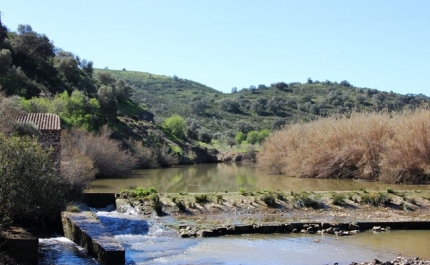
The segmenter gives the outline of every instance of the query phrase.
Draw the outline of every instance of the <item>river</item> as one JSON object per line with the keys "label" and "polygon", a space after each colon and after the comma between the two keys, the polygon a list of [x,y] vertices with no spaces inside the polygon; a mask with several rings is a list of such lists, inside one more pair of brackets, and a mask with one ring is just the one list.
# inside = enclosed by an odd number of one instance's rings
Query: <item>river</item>
{"label": "river", "polygon": [[[392,231],[380,233],[366,232],[347,237],[292,234],[225,236],[217,238],[179,238],[175,232],[164,227],[163,223],[167,217],[155,217],[148,219],[138,215],[126,214],[100,209],[95,211],[99,218],[111,231],[126,250],[126,264],[175,264],[179,265],[192,264],[252,265],[261,264],[291,264],[295,265],[308,264],[349,264],[353,261],[360,262],[377,258],[381,260],[393,259],[399,254],[409,257],[418,257],[430,259],[430,231]],[[291,177],[266,175],[259,172],[250,164],[205,164],[162,169],[142,170],[120,179],[99,179],[92,181],[89,192],[118,192],[122,189],[132,186],[154,187],[160,192],[205,192],[238,191],[242,188],[250,191],[263,190],[303,191],[354,190],[364,189],[373,190],[384,190],[391,188],[396,190],[429,189],[430,185],[397,185],[351,180],[333,180],[303,179]],[[99,264],[95,260],[87,256],[83,250],[65,238],[59,237],[40,240],[40,264]]]}
{"label": "river", "polygon": [[375,190],[385,190],[389,188],[396,190],[401,190],[430,189],[430,185],[398,185],[347,179],[308,179],[275,175],[269,175],[262,173],[255,169],[254,164],[244,163],[221,163],[217,164],[205,164],[182,166],[170,168],[159,169],[141,170],[119,179],[97,179],[92,181],[88,191],[93,192],[120,192],[122,189],[139,186],[144,187],[155,187],[158,192],[170,192],[174,193],[183,192],[237,192],[242,188],[248,191],[267,190],[278,191],[307,191],[358,190],[362,189]]}

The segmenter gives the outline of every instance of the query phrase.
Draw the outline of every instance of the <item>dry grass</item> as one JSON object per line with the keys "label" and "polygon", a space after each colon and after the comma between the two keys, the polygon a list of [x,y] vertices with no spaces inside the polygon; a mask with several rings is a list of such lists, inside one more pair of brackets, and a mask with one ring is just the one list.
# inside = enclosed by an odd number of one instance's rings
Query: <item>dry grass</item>
{"label": "dry grass", "polygon": [[354,113],[348,116],[340,117],[331,117],[308,123],[291,125],[273,134],[264,144],[262,150],[258,156],[259,167],[270,174],[283,174],[302,177],[329,178],[355,178],[388,182],[426,183],[430,181],[430,110],[424,108],[419,110],[399,113]]}

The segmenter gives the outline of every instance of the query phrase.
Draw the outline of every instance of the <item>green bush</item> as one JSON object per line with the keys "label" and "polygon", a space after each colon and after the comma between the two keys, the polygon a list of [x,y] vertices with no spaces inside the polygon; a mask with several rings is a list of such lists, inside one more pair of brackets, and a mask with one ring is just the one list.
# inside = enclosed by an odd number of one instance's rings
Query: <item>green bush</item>
{"label": "green bush", "polygon": [[218,204],[222,202],[223,200],[223,196],[221,194],[217,194],[216,197],[216,201]]}
{"label": "green bush", "polygon": [[176,206],[177,206],[180,211],[185,212],[186,210],[186,206],[184,201],[182,200],[175,200],[175,202],[174,202]]}
{"label": "green bush", "polygon": [[382,192],[374,193],[376,192],[370,192],[365,194],[364,194],[361,199],[361,202],[365,204],[370,204],[375,206],[384,205],[391,203],[391,199],[388,194],[386,194]]}
{"label": "green bush", "polygon": [[209,202],[208,195],[206,194],[197,194],[196,196],[195,194],[195,199],[196,203],[204,203]]}
{"label": "green bush", "polygon": [[333,194],[332,198],[334,206],[335,205],[342,206],[346,205],[346,195],[343,193],[335,193],[336,194]]}
{"label": "green bush", "polygon": [[239,191],[240,194],[244,196],[247,196],[248,194],[244,188],[240,188]]}
{"label": "green bush", "polygon": [[45,218],[54,216],[60,212],[65,205],[65,201],[64,196],[65,192],[64,185],[49,151],[43,149],[35,138],[25,137],[6,137],[0,133],[0,170],[1,174],[0,181],[0,221],[9,220],[13,221],[16,218],[34,221],[41,221]]}
{"label": "green bush", "polygon": [[302,193],[294,193],[293,196],[293,205],[295,208],[310,207],[316,209],[324,208],[323,207],[324,205],[319,197],[305,192],[300,192]]}
{"label": "green bush", "polygon": [[276,206],[276,200],[275,196],[271,193],[268,193],[264,194],[261,198],[261,199],[267,206],[272,207]]}

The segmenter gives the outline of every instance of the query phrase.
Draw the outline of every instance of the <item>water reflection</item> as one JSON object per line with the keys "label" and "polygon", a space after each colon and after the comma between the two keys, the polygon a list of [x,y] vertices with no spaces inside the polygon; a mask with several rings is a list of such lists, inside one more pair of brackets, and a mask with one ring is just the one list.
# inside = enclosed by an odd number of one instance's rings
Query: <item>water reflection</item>
{"label": "water reflection", "polygon": [[94,192],[118,192],[122,189],[132,186],[154,187],[161,192],[222,192],[226,191],[233,192],[243,188],[249,191],[263,190],[302,191],[352,190],[366,189],[377,190],[385,190],[389,188],[398,190],[407,189],[411,190],[416,189],[429,189],[430,185],[402,185],[386,184],[354,180],[332,179],[305,179],[292,177],[273,175],[267,175],[257,171],[252,164],[230,163],[222,163],[218,164],[203,164],[161,169],[140,170],[130,175],[117,179],[99,179],[92,181],[89,191]]}

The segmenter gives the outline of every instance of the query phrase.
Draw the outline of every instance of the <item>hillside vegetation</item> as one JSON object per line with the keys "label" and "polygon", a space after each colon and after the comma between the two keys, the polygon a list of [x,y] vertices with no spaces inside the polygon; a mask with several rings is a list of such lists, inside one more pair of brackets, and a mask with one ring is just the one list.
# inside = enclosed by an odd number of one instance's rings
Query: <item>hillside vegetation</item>
{"label": "hillside vegetation", "polygon": [[217,91],[192,81],[175,77],[159,76],[147,73],[119,70],[95,69],[96,73],[109,73],[118,78],[125,80],[133,89],[131,97],[137,102],[142,104],[149,110],[154,113],[158,120],[177,114],[187,118],[187,125],[195,130],[208,131],[213,139],[234,138],[237,132],[247,133],[254,130],[258,131],[263,129],[278,130],[284,125],[305,121],[310,121],[335,114],[384,110],[389,111],[396,111],[414,109],[426,103],[430,102],[430,98],[424,95],[403,95],[391,92],[384,92],[373,89],[355,87],[345,80],[340,82],[332,82],[327,80],[322,82],[309,79],[304,83],[293,82],[289,83],[281,82],[265,85],[252,86],[240,89],[232,88],[232,93],[226,94]]}
{"label": "hillside vegetation", "polygon": [[[360,113],[383,111],[390,114],[396,111],[414,110],[430,102],[430,98],[423,95],[403,95],[391,92],[383,92],[373,89],[355,87],[346,80],[338,82],[313,80],[309,78],[306,82],[279,82],[255,85],[243,89],[232,88],[231,93],[226,94],[191,80],[148,73],[123,70],[94,69],[92,62],[54,46],[52,41],[46,35],[37,33],[28,25],[20,25],[15,33],[0,24],[0,92],[5,95],[0,97],[0,105],[3,118],[0,123],[5,123],[4,134],[11,134],[16,125],[6,124],[14,114],[26,112],[50,112],[60,115],[63,127],[70,137],[78,137],[62,146],[70,148],[65,154],[69,162],[79,157],[80,165],[88,165],[89,175],[106,177],[109,172],[117,172],[116,175],[122,175],[137,167],[144,168],[178,164],[214,161],[216,152],[207,149],[220,149],[231,152],[233,145],[239,146],[233,151],[245,152],[260,144],[273,133],[285,126],[318,120],[323,117],[348,116],[355,112]],[[90,145],[96,143],[100,146],[114,146],[120,161],[128,161],[129,167],[118,171],[102,169],[100,165],[115,165],[106,161],[99,161],[106,149],[97,154],[88,152]]]}

